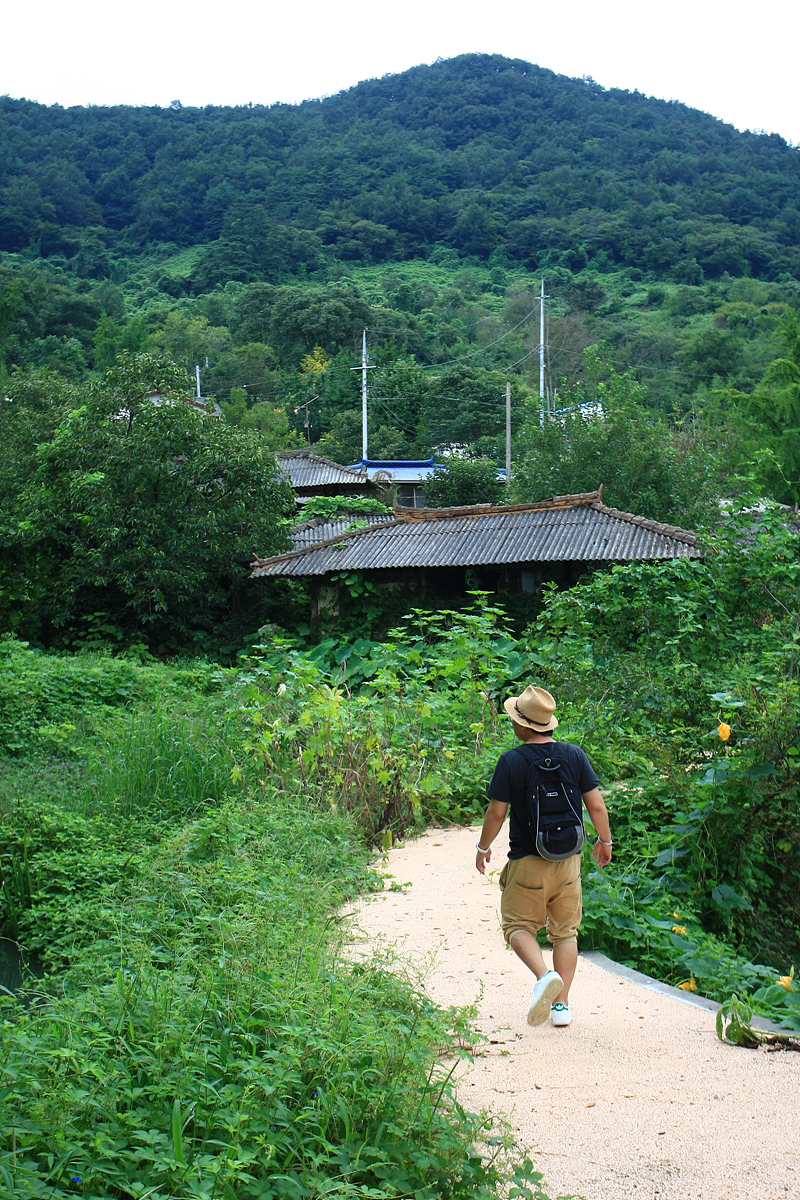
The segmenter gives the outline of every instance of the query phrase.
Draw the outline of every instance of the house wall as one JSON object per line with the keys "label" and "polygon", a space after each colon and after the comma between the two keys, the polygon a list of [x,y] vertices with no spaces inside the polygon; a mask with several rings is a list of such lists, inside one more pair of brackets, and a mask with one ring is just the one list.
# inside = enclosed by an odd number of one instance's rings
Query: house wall
{"label": "house wall", "polygon": [[414,608],[431,609],[460,608],[473,602],[472,591],[485,591],[505,607],[514,625],[523,628],[541,611],[543,584],[553,581],[560,590],[571,587],[591,568],[589,563],[531,563],[507,567],[399,568],[352,573],[373,586],[355,596],[346,583],[332,581],[329,576],[316,578],[312,587],[312,625],[335,627],[337,623],[350,628],[362,618],[365,624],[375,620],[376,607],[383,609],[379,629],[372,628],[372,636],[384,632]]}

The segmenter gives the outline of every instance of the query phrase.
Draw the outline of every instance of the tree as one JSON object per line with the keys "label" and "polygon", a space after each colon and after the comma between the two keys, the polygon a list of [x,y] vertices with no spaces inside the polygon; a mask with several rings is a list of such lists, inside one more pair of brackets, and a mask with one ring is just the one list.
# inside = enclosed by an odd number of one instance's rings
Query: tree
{"label": "tree", "polygon": [[269,321],[270,343],[275,349],[282,363],[298,364],[319,346],[328,354],[333,354],[342,347],[353,346],[361,329],[369,323],[369,306],[354,289],[335,285],[324,287],[283,287],[276,290],[273,296]]}
{"label": "tree", "polygon": [[0,365],[4,360],[4,352],[5,342],[15,317],[25,309],[25,300],[20,280],[9,273],[4,273],[0,278]]}
{"label": "tree", "polygon": [[645,407],[646,392],[630,370],[618,374],[611,365],[604,347],[593,346],[586,351],[587,383],[578,383],[558,395],[558,411],[546,415],[543,425],[533,405],[521,436],[523,452],[512,478],[511,495],[516,502],[538,501],[554,494],[573,494],[591,491],[604,484],[603,501],[609,505],[653,519],[692,528],[712,523],[717,513],[717,462],[712,450],[699,442],[680,437],[664,421]]}
{"label": "tree", "polygon": [[[500,453],[505,423],[505,395],[507,375],[498,370],[459,364],[445,369],[440,375],[430,379],[424,398],[424,408],[417,439],[446,453],[448,447],[471,447],[478,455],[489,456]],[[522,395],[519,378],[512,377],[512,393],[515,415]]]}
{"label": "tree", "polygon": [[221,408],[223,417],[226,422],[241,429],[258,432],[263,448],[275,451],[301,447],[305,444],[301,433],[291,428],[285,409],[274,406],[267,402],[257,402],[248,408],[245,388],[232,388],[230,401],[222,401]]}
{"label": "tree", "polygon": [[770,457],[762,460],[761,475],[772,496],[783,503],[796,503],[800,498],[800,310],[790,310],[779,331],[786,347],[786,352],[771,363],[760,385],[748,402],[751,417],[755,419],[758,431],[772,453]]}
{"label": "tree", "polygon": [[[150,643],[218,645],[244,629],[248,620],[259,623],[258,606],[264,596],[247,583],[252,554],[271,554],[286,546],[283,518],[294,510],[294,497],[259,433],[236,429],[197,411],[178,398],[188,390],[188,378],[170,362],[132,355],[122,357],[100,386],[85,388],[57,412],[36,413],[31,403],[3,413],[4,478],[13,484],[0,509],[1,551],[15,569],[15,592],[1,594],[3,625],[48,644],[101,614],[108,623]],[[38,423],[40,430],[35,457],[22,458]]]}
{"label": "tree", "polygon": [[205,358],[226,351],[230,337],[226,328],[213,328],[204,316],[186,317],[183,313],[173,310],[168,314],[163,328],[152,337],[153,346],[163,354],[168,355],[176,362],[191,370],[194,364],[202,363]]}
{"label": "tree", "polygon": [[270,346],[259,342],[249,342],[235,348],[218,352],[211,357],[209,368],[203,372],[203,390],[221,399],[230,395],[234,389],[245,391],[251,406],[257,399],[275,395],[277,360]]}
{"label": "tree", "polygon": [[432,507],[446,507],[486,503],[495,505],[501,503],[505,488],[503,481],[499,479],[497,465],[490,459],[481,457],[469,458],[446,456],[441,466],[437,466],[432,477],[423,485],[426,504]]}
{"label": "tree", "polygon": [[314,447],[315,452],[321,456],[342,464],[352,463],[360,459],[362,447],[362,422],[361,413],[357,410],[347,410],[334,415],[331,422],[331,429],[320,438]]}
{"label": "tree", "polygon": [[113,367],[119,354],[124,351],[135,353],[142,350],[147,340],[147,332],[143,315],[137,316],[126,324],[119,324],[109,315],[104,313],[100,318],[94,334],[94,369],[104,371]]}

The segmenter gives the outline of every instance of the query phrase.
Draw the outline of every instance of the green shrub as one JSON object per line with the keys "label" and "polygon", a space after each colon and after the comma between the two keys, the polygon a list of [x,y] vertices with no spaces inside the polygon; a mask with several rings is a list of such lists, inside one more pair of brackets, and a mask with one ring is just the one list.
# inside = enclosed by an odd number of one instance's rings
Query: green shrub
{"label": "green shrub", "polygon": [[186,715],[178,711],[159,708],[148,708],[127,714],[118,724],[113,741],[103,748],[94,748],[88,754],[85,774],[84,801],[88,809],[128,816],[147,809],[152,817],[193,813],[209,802],[219,802],[231,787],[231,775],[235,762],[213,715]]}

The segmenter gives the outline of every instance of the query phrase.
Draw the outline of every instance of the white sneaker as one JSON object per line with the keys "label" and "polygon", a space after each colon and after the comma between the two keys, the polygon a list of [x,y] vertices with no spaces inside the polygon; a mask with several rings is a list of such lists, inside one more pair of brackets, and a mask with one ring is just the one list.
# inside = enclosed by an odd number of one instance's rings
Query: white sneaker
{"label": "white sneaker", "polygon": [[572,1014],[568,1005],[561,1002],[556,1002],[551,1009],[551,1021],[554,1026],[568,1026],[572,1021]]}
{"label": "white sneaker", "polygon": [[550,1014],[551,1004],[564,986],[562,978],[557,972],[550,970],[545,973],[537,982],[531,993],[531,1003],[527,1017],[527,1023],[531,1026],[540,1026]]}

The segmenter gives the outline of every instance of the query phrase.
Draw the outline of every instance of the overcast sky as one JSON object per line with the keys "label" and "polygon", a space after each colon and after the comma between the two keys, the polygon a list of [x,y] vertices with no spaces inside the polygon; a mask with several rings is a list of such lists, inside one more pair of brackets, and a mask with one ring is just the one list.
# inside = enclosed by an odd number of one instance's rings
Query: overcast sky
{"label": "overcast sky", "polygon": [[185,105],[292,102],[333,93],[360,81],[466,52],[490,52],[521,58],[570,76],[590,75],[604,86],[633,89],[662,98],[680,100],[744,129],[775,131],[800,145],[800,105],[797,98],[799,0],[567,0],[0,0],[0,92],[49,104],[167,104],[177,98]]}

